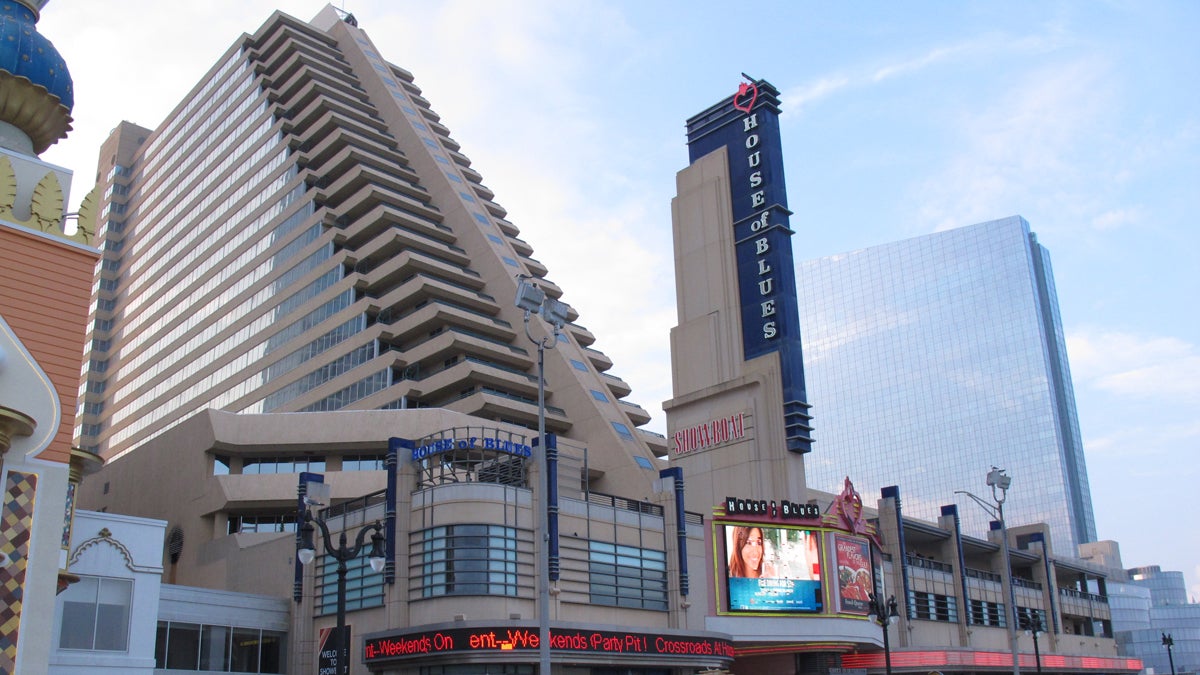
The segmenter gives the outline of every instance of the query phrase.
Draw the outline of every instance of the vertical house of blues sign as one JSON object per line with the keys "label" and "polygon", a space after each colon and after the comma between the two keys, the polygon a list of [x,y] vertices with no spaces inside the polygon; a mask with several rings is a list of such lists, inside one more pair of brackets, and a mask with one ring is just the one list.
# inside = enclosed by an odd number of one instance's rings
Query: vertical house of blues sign
{"label": "vertical house of blues sign", "polygon": [[785,431],[788,450],[804,453],[812,450],[811,425],[804,378],[795,278],[785,184],[779,124],[779,92],[770,83],[762,80],[742,82],[736,93],[687,121],[689,161],[693,163],[721,147],[727,148],[744,354],[745,361],[774,352],[779,354],[784,405]]}

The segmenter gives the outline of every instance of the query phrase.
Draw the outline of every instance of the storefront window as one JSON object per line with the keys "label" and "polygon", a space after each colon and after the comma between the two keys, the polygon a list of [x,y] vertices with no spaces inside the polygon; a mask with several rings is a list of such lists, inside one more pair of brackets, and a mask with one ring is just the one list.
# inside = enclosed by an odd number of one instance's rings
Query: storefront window
{"label": "storefront window", "polygon": [[158,625],[156,649],[156,668],[192,671],[281,674],[286,672],[285,645],[285,634],[281,632],[239,627],[160,621]]}

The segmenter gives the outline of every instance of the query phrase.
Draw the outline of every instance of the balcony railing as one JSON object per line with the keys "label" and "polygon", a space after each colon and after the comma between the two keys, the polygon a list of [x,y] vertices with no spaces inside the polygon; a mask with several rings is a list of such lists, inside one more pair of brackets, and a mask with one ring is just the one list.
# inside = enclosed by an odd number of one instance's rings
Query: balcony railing
{"label": "balcony railing", "polygon": [[906,556],[906,563],[911,567],[915,567],[947,573],[952,573],[953,569],[952,565],[934,560],[929,558],[909,556]]}
{"label": "balcony railing", "polygon": [[1060,588],[1059,591],[1062,596],[1069,598],[1101,603],[1108,604],[1107,596],[1077,590],[1068,588]]}

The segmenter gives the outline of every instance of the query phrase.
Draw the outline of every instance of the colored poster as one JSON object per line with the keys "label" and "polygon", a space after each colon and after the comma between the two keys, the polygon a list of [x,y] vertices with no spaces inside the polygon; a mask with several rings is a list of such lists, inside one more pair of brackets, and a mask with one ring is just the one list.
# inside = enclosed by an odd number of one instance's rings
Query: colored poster
{"label": "colored poster", "polygon": [[318,675],[337,675],[342,672],[341,664],[344,660],[348,662],[349,655],[348,648],[351,636],[351,626],[345,626],[339,635],[337,627],[321,628],[318,640]]}
{"label": "colored poster", "polygon": [[835,535],[835,553],[837,569],[839,608],[841,612],[860,614],[865,615],[869,613],[869,597],[872,587],[869,541],[859,539],[854,539]]}
{"label": "colored poster", "polygon": [[823,608],[819,551],[820,533],[811,530],[753,525],[726,525],[725,530],[727,569],[728,608],[733,611],[776,612],[819,612]]}

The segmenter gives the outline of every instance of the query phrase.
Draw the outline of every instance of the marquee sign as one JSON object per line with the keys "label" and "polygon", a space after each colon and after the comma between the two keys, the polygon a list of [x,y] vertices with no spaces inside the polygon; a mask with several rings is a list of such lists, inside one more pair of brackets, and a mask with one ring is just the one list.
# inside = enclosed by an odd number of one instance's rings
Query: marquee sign
{"label": "marquee sign", "polygon": [[[363,656],[366,663],[458,653],[508,652],[527,653],[534,659],[540,646],[539,628],[518,626],[490,627],[451,628],[373,637],[365,640]],[[552,628],[550,632],[550,649],[556,652],[576,654],[678,657],[715,657],[721,659],[734,659],[734,649],[730,640],[713,637],[599,630]]]}
{"label": "marquee sign", "polygon": [[779,353],[782,373],[786,441],[789,451],[810,452],[812,443],[802,361],[798,306],[789,221],[779,126],[779,92],[770,83],[762,80],[742,82],[734,95],[687,121],[690,162],[694,162],[719,148],[727,148],[744,358],[749,360],[771,353]]}
{"label": "marquee sign", "polygon": [[532,447],[526,444],[498,438],[469,436],[461,438],[445,438],[434,440],[411,449],[411,461],[417,461],[433,455],[447,452],[458,449],[475,449],[493,451],[527,458],[532,456]]}
{"label": "marquee sign", "polygon": [[726,516],[741,515],[762,516],[774,519],[817,519],[821,517],[821,508],[815,504],[802,504],[782,500],[777,504],[775,500],[747,499],[732,497],[725,497],[725,512]]}

